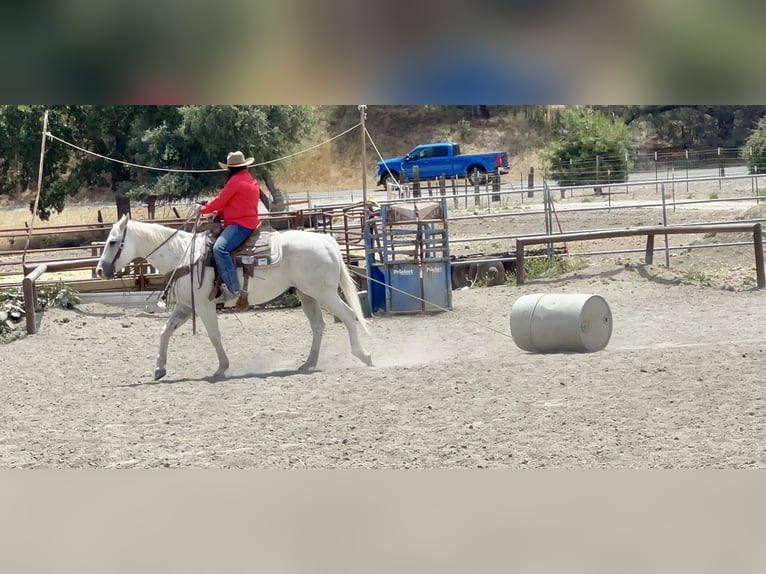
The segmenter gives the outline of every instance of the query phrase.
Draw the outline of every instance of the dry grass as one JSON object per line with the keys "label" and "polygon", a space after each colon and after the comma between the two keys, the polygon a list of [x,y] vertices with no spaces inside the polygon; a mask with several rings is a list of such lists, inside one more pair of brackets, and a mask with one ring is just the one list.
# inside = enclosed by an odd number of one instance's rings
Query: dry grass
{"label": "dry grass", "polygon": [[[373,140],[384,157],[392,157],[406,152],[417,144],[445,140],[458,142],[466,153],[495,150],[508,151],[511,170],[510,178],[514,183],[528,173],[530,166],[541,174],[542,164],[534,149],[542,143],[531,136],[532,131],[523,116],[496,116],[483,121],[465,119],[461,112],[432,106],[415,106],[405,109],[400,106],[371,106],[368,110],[367,126]],[[361,188],[361,137],[358,129],[328,144],[284,161],[274,171],[274,181],[281,191],[303,198],[311,193]],[[96,223],[99,208],[105,222],[115,221],[116,213],[112,194],[108,189],[94,192],[84,191],[68,203],[62,213],[52,215],[49,221],[34,220],[35,229],[61,225]],[[327,109],[317,108],[314,129],[294,148],[296,152],[326,141],[359,121],[355,108],[348,111],[346,117],[334,119],[327,116]],[[0,197],[0,230],[22,228],[32,220],[27,206],[35,195],[28,193],[9,201],[7,197]],[[372,145],[367,142],[367,186],[375,186],[375,162],[379,159]],[[146,206],[134,202],[132,209],[135,218],[148,218]],[[158,206],[156,217],[169,218],[174,216],[170,207]],[[186,208],[179,208],[179,213],[185,217]]]}

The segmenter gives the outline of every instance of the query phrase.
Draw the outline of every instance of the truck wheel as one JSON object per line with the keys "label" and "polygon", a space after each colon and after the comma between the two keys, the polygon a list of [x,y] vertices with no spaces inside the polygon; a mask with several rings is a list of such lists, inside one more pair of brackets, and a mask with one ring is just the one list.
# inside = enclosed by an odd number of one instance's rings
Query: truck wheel
{"label": "truck wheel", "polygon": [[471,185],[482,184],[486,183],[486,171],[482,167],[474,166],[469,168],[467,174],[468,180]]}
{"label": "truck wheel", "polygon": [[382,178],[382,183],[383,187],[387,187],[387,186],[389,182],[393,184],[399,183],[398,182],[398,173],[392,172],[391,174],[387,173],[384,174]]}

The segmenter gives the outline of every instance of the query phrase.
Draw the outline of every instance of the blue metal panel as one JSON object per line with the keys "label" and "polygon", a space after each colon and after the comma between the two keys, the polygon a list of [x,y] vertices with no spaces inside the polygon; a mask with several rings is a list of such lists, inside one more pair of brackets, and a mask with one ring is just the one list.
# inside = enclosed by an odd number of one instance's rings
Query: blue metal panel
{"label": "blue metal panel", "polygon": [[410,312],[421,311],[423,306],[422,301],[421,279],[418,265],[412,264],[391,264],[386,267],[387,283],[387,311],[392,313],[399,312]]}
{"label": "blue metal panel", "polygon": [[449,262],[443,262],[427,263],[423,264],[423,298],[432,305],[425,304],[424,310],[427,312],[438,311],[451,308],[451,276]]}
{"label": "blue metal panel", "polygon": [[421,203],[381,205],[380,218],[365,228],[366,259],[368,275],[368,301],[371,312],[383,309],[386,313],[403,313],[432,312],[451,309],[451,278],[446,219],[446,199]]}

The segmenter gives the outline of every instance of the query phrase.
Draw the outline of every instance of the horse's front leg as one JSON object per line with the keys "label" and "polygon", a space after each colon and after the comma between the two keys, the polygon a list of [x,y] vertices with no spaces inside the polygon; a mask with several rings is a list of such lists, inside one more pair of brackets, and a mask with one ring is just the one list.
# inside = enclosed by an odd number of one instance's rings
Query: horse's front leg
{"label": "horse's front leg", "polygon": [[161,334],[160,343],[156,366],[154,373],[154,379],[158,380],[165,376],[166,372],[167,352],[169,342],[173,333],[191,317],[191,309],[178,304],[176,304],[165,325]]}
{"label": "horse's front leg", "polygon": [[222,344],[221,338],[215,306],[212,302],[206,302],[197,305],[197,312],[204,324],[209,338],[215,349],[218,357],[219,364],[218,368],[214,374],[215,377],[222,377],[229,366],[229,361]]}

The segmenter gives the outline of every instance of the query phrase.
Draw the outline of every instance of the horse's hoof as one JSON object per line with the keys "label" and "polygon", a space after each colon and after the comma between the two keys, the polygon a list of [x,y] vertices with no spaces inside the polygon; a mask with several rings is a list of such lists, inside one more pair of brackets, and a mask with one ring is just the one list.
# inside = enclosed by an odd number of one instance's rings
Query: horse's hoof
{"label": "horse's hoof", "polygon": [[159,368],[159,367],[155,369],[154,374],[154,381],[158,380],[162,378],[166,375],[166,369],[164,368]]}

